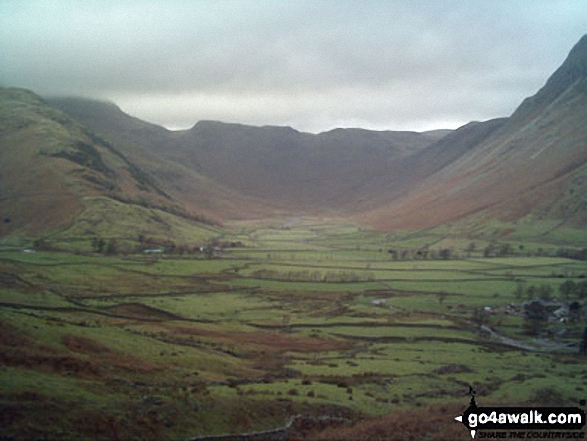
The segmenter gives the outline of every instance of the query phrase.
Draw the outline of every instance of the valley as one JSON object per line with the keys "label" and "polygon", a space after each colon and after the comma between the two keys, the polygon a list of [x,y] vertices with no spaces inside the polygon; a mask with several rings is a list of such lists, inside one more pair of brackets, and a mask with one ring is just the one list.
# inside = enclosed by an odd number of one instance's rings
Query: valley
{"label": "valley", "polygon": [[0,427],[6,439],[167,439],[171,440],[286,439],[463,439],[470,435],[454,418],[466,409],[471,388],[484,406],[576,406],[585,401],[587,333],[587,36],[583,36],[543,87],[507,117],[471,122],[455,130],[409,131],[336,129],[314,134],[287,128],[199,120],[190,129],[174,131],[131,117],[113,103],[77,97],[45,97],[21,88],[0,88]]}
{"label": "valley", "polygon": [[[478,391],[478,400],[484,403],[576,403],[584,396],[584,355],[579,354],[585,319],[574,318],[564,324],[550,318],[541,322],[541,331],[532,336],[521,304],[535,297],[566,301],[583,300],[587,261],[556,256],[581,249],[567,244],[541,241],[540,235],[519,237],[517,241],[465,240],[444,231],[392,234],[367,230],[346,222],[307,217],[260,222],[240,221],[220,229],[202,229],[199,247],[152,247],[148,238],[131,238],[134,251],[97,253],[94,239],[65,242],[58,236],[46,240],[41,249],[4,249],[0,251],[2,340],[0,378],[4,434],[19,437],[58,437],[192,439],[263,432],[270,438],[278,432],[296,439],[369,432],[394,415],[402,415],[404,425],[428,413],[444,415],[433,427],[411,427],[413,433],[459,436],[463,428],[451,418],[466,406],[469,383]],[[561,285],[572,281],[576,290],[564,296]]]}

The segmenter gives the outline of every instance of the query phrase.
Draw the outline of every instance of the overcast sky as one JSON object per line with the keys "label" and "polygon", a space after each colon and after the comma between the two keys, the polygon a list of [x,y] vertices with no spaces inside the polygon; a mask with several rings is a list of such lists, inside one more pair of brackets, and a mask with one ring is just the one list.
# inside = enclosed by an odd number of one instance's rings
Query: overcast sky
{"label": "overcast sky", "polygon": [[84,0],[0,0],[0,86],[26,87],[42,95],[78,95],[114,101],[125,111],[140,118],[175,129],[191,127],[197,120],[208,119],[259,125],[288,125],[302,131],[318,132],[338,127],[361,127],[380,130],[425,130],[437,128],[455,128],[469,121],[510,115],[524,98],[535,93],[562,62],[574,44],[587,32],[587,2],[583,0],[458,0],[353,1],[335,0],[238,0],[162,1]]}

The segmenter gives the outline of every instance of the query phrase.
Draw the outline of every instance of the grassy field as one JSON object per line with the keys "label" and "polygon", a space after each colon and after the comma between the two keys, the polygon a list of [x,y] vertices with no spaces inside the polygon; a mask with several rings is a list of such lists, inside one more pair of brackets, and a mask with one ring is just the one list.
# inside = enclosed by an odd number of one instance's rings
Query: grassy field
{"label": "grassy field", "polygon": [[[300,437],[308,433],[287,422],[301,415],[315,429],[406,412],[416,418],[429,406],[467,406],[469,385],[476,387],[480,403],[519,404],[547,396],[554,402],[576,404],[585,397],[585,357],[577,353],[585,325],[585,314],[567,322],[544,322],[538,335],[529,335],[520,305],[534,296],[527,287],[541,287],[543,297],[558,298],[560,285],[569,280],[579,285],[587,276],[587,262],[556,256],[554,251],[570,244],[538,241],[539,227],[509,245],[482,234],[473,241],[440,229],[410,234],[369,232],[348,224],[301,218],[272,225],[236,224],[223,229],[166,223],[165,215],[137,208],[136,215],[156,216],[152,236],[166,241],[161,225],[177,230],[178,246],[185,242],[190,247],[154,255],[141,252],[131,223],[112,234],[124,246],[124,254],[96,252],[80,227],[49,236],[44,250],[24,252],[14,240],[0,252],[0,400],[3,436],[20,438],[55,437],[191,439],[198,436],[247,434],[286,426]],[[112,209],[98,200],[87,201],[86,216],[95,234],[107,235],[95,217]],[[200,252],[193,244],[208,243],[212,252]]]}

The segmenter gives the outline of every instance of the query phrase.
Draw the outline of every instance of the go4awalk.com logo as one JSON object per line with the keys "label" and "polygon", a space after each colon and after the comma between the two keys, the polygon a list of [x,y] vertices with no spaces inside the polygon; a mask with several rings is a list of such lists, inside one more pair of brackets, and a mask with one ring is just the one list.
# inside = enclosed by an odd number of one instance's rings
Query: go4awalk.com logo
{"label": "go4awalk.com logo", "polygon": [[[586,413],[578,407],[478,407],[475,398],[475,391],[470,387],[469,393],[471,397],[470,404],[463,414],[454,418],[466,426],[470,431],[472,438],[478,438],[495,439],[499,438],[520,439],[584,439],[586,435],[582,430],[586,422]],[[580,404],[585,406],[585,399]]]}

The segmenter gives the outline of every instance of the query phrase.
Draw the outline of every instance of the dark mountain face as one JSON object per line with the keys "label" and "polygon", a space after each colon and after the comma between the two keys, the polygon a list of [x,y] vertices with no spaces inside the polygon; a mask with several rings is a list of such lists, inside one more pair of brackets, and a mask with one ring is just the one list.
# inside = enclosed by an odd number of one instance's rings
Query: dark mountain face
{"label": "dark mountain face", "polygon": [[144,149],[154,148],[165,146],[171,134],[167,129],[130,116],[122,111],[119,107],[112,103],[72,97],[60,98],[45,98],[49,104],[61,110],[96,133],[104,135],[108,138],[116,138],[117,143],[122,145],[131,144],[136,144]]}
{"label": "dark mountain face", "polygon": [[558,99],[562,99],[565,94],[574,94],[578,92],[587,77],[587,34],[580,39],[580,40],[572,49],[563,64],[556,70],[543,87],[535,95],[524,100],[512,116],[511,119],[515,121],[530,119],[536,117],[550,105],[555,104]]}
{"label": "dark mountain face", "polygon": [[175,158],[184,161],[192,161],[203,173],[244,194],[277,202],[282,201],[299,206],[335,209],[340,208],[336,201],[345,201],[350,191],[375,176],[385,174],[395,160],[415,153],[430,144],[431,139],[418,133],[398,132],[375,132],[363,130],[345,130],[312,135],[281,127],[251,127],[213,123],[199,123],[181,138],[181,149]]}
{"label": "dark mountain face", "polygon": [[[190,130],[170,132],[162,128],[146,124],[121,112],[118,108],[103,103],[89,102],[84,109],[82,100],[54,99],[50,102],[118,145],[134,146],[144,152],[189,168],[245,197],[266,202],[274,206],[315,211],[341,210],[353,205],[352,194],[377,176],[386,176],[394,161],[412,155],[451,131],[438,131],[427,133],[384,131],[380,132],[358,129],[338,129],[316,135],[299,132],[291,128],[270,126],[258,127],[201,120]],[[132,149],[127,149],[128,154],[132,156]]]}

